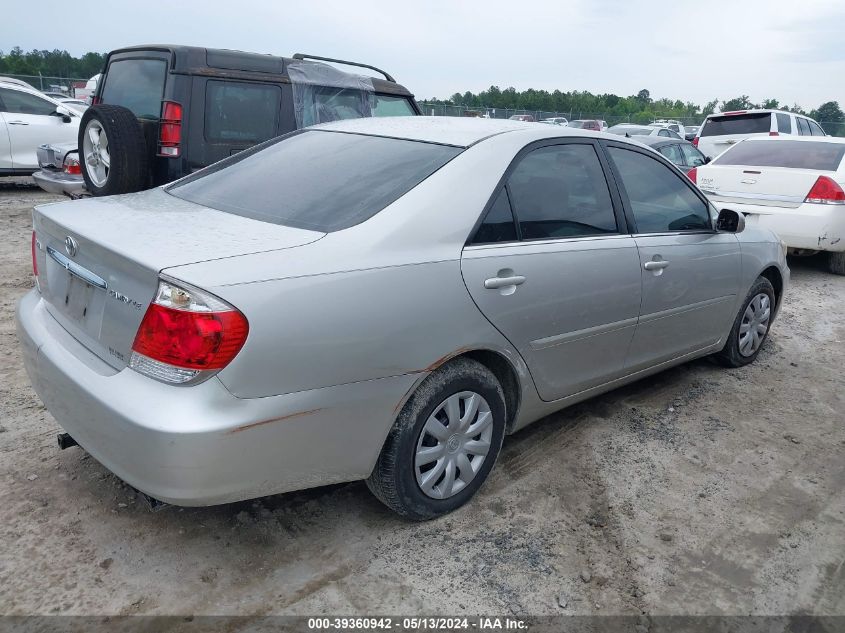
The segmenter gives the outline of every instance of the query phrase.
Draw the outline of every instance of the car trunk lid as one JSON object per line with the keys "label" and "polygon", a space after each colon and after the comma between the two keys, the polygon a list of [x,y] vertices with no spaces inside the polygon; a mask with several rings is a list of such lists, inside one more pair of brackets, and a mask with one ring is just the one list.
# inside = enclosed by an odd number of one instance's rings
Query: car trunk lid
{"label": "car trunk lid", "polygon": [[700,189],[712,199],[729,203],[740,203],[787,208],[797,208],[803,203],[807,195],[820,175],[836,176],[834,172],[775,167],[756,167],[712,164],[697,168],[697,183]]}
{"label": "car trunk lid", "polygon": [[159,273],[164,268],[304,245],[321,238],[324,233],[271,224],[211,209],[176,198],[158,189],[141,193],[39,206],[33,210],[34,229],[36,233],[39,285],[48,310],[77,340],[111,366],[121,369],[127,365],[137,328],[157,288]]}

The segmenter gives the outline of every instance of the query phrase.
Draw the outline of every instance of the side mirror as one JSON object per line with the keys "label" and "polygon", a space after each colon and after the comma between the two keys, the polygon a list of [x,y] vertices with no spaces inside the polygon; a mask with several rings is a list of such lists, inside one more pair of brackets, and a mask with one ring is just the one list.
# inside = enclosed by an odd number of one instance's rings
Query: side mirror
{"label": "side mirror", "polygon": [[71,123],[72,119],[70,112],[62,106],[58,106],[56,110],[51,115],[61,118],[64,123]]}
{"label": "side mirror", "polygon": [[716,227],[717,231],[731,233],[741,233],[745,228],[745,219],[744,215],[735,211],[728,209],[721,209],[716,222]]}
{"label": "side mirror", "polygon": [[711,161],[712,160],[711,157],[707,156],[705,156],[704,160],[704,164],[709,164]]}

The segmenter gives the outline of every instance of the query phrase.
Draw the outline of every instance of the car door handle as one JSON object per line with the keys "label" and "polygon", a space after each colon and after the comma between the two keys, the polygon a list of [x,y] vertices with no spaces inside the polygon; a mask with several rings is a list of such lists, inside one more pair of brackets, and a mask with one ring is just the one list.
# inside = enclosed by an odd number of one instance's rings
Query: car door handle
{"label": "car door handle", "polygon": [[509,286],[517,286],[522,284],[526,281],[526,277],[519,275],[512,276],[491,278],[484,281],[484,286],[487,289],[497,289]]}
{"label": "car door handle", "polygon": [[665,260],[659,260],[657,261],[648,261],[643,264],[643,269],[651,271],[656,270],[660,270],[664,269],[669,266],[670,262]]}
{"label": "car door handle", "polygon": [[30,124],[29,123],[24,121],[9,121],[8,124],[11,125],[21,125],[25,126]]}

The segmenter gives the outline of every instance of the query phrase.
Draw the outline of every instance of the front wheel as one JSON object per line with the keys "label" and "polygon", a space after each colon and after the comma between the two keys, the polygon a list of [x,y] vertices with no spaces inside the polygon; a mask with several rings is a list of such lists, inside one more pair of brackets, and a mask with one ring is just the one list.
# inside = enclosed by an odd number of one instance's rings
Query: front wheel
{"label": "front wheel", "polygon": [[746,365],[754,361],[758,355],[768,335],[771,325],[773,313],[776,303],[774,289],[770,281],[763,277],[758,277],[752,286],[734,322],[733,326],[723,349],[713,357],[724,366],[737,367]]}
{"label": "front wheel", "polygon": [[389,434],[367,485],[377,498],[400,515],[416,520],[430,519],[452,511],[467,502],[483,484],[494,464],[499,452],[504,434],[506,409],[503,390],[496,378],[486,367],[470,359],[458,359],[438,369],[423,382],[404,407]]}

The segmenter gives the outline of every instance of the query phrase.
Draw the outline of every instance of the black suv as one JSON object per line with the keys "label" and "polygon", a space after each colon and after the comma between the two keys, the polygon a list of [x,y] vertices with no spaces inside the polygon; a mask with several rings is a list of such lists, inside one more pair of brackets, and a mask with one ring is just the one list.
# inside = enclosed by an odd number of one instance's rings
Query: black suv
{"label": "black suv", "polygon": [[[81,119],[76,157],[72,147],[44,146],[38,151],[42,170],[34,176],[44,189],[77,194],[82,191],[79,170],[87,193],[97,196],[132,192],[167,183],[273,137],[316,123],[369,116],[410,116],[422,114],[411,93],[385,72],[366,64],[300,54],[289,58],[227,50],[218,50],[185,46],[139,46],[111,51],[90,106]],[[323,61],[371,69],[383,75],[385,79],[346,73]]]}

